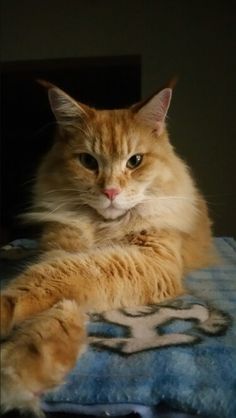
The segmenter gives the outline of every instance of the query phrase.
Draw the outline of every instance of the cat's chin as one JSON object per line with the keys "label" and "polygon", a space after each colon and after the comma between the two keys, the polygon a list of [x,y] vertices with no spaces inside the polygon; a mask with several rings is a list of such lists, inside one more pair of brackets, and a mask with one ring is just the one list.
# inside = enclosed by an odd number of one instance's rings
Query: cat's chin
{"label": "cat's chin", "polygon": [[114,220],[123,216],[126,214],[127,210],[114,208],[115,207],[109,207],[105,209],[97,209],[97,211],[104,219],[109,220]]}

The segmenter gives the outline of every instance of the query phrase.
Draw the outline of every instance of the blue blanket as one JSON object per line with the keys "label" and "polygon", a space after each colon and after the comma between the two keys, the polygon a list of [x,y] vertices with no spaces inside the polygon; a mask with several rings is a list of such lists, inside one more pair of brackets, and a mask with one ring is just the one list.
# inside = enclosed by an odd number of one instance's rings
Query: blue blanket
{"label": "blue blanket", "polygon": [[[88,327],[90,345],[68,377],[66,383],[56,391],[49,394],[42,399],[42,406],[45,411],[54,411],[93,414],[119,415],[137,412],[143,416],[189,417],[193,415],[226,418],[236,418],[236,242],[231,238],[217,238],[215,242],[222,259],[219,266],[194,272],[186,280],[188,295],[161,304],[107,312],[91,316]],[[169,409],[167,415],[158,413],[158,405],[165,405],[178,411],[173,416]]]}

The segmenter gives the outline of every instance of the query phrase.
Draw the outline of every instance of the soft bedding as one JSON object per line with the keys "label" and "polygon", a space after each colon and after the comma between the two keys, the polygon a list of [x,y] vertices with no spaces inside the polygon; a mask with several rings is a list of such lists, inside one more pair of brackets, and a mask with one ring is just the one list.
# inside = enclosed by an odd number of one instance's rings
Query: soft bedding
{"label": "soft bedding", "polygon": [[[106,312],[100,315],[91,315],[88,320],[89,346],[67,378],[65,384],[42,399],[42,407],[45,411],[100,415],[121,415],[136,412],[145,418],[152,417],[189,417],[194,416],[228,418],[236,418],[236,241],[231,238],[216,238],[215,243],[221,258],[220,264],[214,267],[193,272],[186,279],[187,295],[161,304]],[[1,277],[4,283],[25,265],[36,252],[36,242],[27,240],[18,240],[3,249],[1,253]],[[12,261],[20,254],[27,258],[20,261]],[[8,256],[14,251],[14,257]]]}

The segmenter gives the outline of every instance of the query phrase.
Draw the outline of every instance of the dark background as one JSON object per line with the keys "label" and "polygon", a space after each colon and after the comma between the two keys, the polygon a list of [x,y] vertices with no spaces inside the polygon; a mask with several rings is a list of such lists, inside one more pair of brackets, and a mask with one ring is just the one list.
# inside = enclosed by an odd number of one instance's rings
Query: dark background
{"label": "dark background", "polygon": [[43,0],[39,1],[25,0],[1,0],[1,51],[2,69],[1,82],[2,194],[2,242],[28,234],[16,220],[16,215],[24,210],[30,203],[30,190],[36,167],[40,158],[52,142],[53,119],[44,90],[34,82],[35,78],[42,77],[54,82],[80,100],[99,107],[118,107],[126,105],[152,93],[174,74],[180,78],[175,90],[168,121],[172,142],[180,155],[186,159],[207,199],[215,226],[215,235],[236,236],[236,180],[235,169],[236,147],[235,122],[235,64],[236,36],[235,6],[233,1],[220,1],[130,0]]}

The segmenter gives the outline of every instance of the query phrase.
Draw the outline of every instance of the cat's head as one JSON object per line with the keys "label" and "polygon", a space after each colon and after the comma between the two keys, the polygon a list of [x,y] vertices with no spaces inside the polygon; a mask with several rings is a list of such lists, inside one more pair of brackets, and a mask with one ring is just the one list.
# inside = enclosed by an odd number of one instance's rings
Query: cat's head
{"label": "cat's head", "polygon": [[129,211],[143,206],[159,195],[168,194],[168,189],[175,180],[176,175],[173,162],[174,152],[169,142],[165,126],[165,121],[171,98],[172,90],[168,88],[163,89],[148,100],[137,104],[128,109],[114,110],[97,110],[76,101],[60,89],[52,85],[47,85],[50,104],[58,125],[58,130],[55,143],[41,167],[39,173],[37,190],[41,193],[40,200],[50,202],[49,209],[57,211],[67,209],[75,210],[81,206],[90,207],[105,219],[115,219],[121,217]]}

